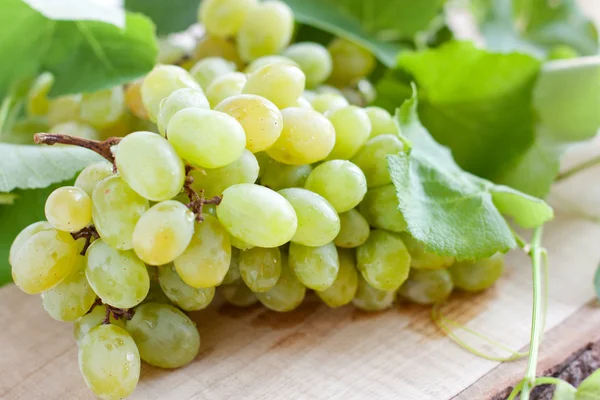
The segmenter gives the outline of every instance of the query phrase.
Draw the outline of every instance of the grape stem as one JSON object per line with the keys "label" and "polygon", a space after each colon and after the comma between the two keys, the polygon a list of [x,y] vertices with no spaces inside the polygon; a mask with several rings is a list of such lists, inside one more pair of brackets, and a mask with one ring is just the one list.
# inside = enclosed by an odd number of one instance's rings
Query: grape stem
{"label": "grape stem", "polygon": [[42,133],[36,133],[34,136],[34,142],[37,144],[45,144],[49,145],[60,144],[74,145],[91,150],[95,152],[103,157],[114,165],[115,163],[115,158],[111,150],[112,147],[120,142],[122,138],[116,137],[111,137],[103,141],[99,141],[90,139],[62,134]]}
{"label": "grape stem", "polygon": [[191,186],[194,181],[194,177],[189,173],[195,168],[186,164],[185,170],[186,172],[186,177],[184,185],[184,190],[191,201],[186,205],[191,211],[195,213],[197,222],[201,222],[204,221],[203,214],[202,216],[204,204],[209,204],[220,205],[223,196],[215,196],[209,199],[205,198],[203,189],[201,189],[199,195]]}
{"label": "grape stem", "polygon": [[135,313],[133,309],[123,309],[111,306],[112,305],[105,304],[106,308],[106,314],[102,324],[110,324],[110,319],[111,315],[116,320],[123,318],[127,320],[131,320]]}
{"label": "grape stem", "polygon": [[575,166],[561,173],[556,177],[555,182],[558,182],[566,179],[576,174],[592,167],[597,166],[600,162],[600,155],[593,158]]}
{"label": "grape stem", "polygon": [[99,238],[99,235],[94,225],[89,226],[85,227],[80,230],[76,232],[72,232],[71,235],[75,240],[82,238],[85,238],[86,241],[80,255],[85,255],[90,245],[93,237],[94,240]]}

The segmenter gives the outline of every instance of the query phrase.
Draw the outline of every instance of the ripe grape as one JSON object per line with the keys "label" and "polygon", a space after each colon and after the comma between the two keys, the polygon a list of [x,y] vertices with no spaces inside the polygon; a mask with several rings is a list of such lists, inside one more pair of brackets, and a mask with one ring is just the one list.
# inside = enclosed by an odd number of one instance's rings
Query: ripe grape
{"label": "ripe grape", "polygon": [[57,97],[50,100],[46,117],[50,126],[54,126],[64,122],[74,121],[79,119],[81,106],[82,96],[80,93],[75,95],[69,95]]}
{"label": "ripe grape", "polygon": [[392,134],[382,134],[369,140],[365,144],[355,155],[351,160],[354,163],[364,172],[367,182],[369,188],[390,184],[392,181],[388,169],[387,154],[397,154],[405,150],[403,144],[397,136]]}
{"label": "ripe grape", "polygon": [[492,257],[475,261],[461,261],[457,262],[448,269],[452,277],[453,282],[456,287],[471,292],[481,291],[490,288],[500,277],[504,270],[504,255],[500,253],[496,253]]}
{"label": "ripe grape", "polygon": [[411,257],[402,240],[399,235],[382,230],[376,229],[371,232],[367,241],[357,249],[357,267],[366,281],[372,286],[380,290],[389,291],[396,290],[407,278],[409,273]]}
{"label": "ripe grape", "polygon": [[311,42],[303,42],[290,45],[282,54],[297,63],[306,76],[306,83],[308,87],[314,87],[324,82],[330,76],[332,69],[332,61],[331,56],[326,48],[317,43]]}
{"label": "ripe grape", "polygon": [[289,58],[284,56],[278,55],[268,55],[256,59],[252,61],[248,64],[244,70],[245,74],[250,74],[263,67],[264,66],[272,64],[281,64],[290,65],[294,66],[299,67],[297,63]]}
{"label": "ripe grape", "polygon": [[317,111],[324,114],[328,112],[332,112],[345,107],[349,106],[347,99],[343,95],[335,93],[322,93],[316,95],[311,101],[311,106]]}
{"label": "ripe grape", "polygon": [[204,58],[194,65],[190,71],[191,76],[199,83],[202,89],[206,90],[215,79],[219,77],[235,71],[236,69],[236,64],[220,57],[208,57]]}
{"label": "ripe grape", "polygon": [[258,299],[266,308],[279,312],[285,312],[293,310],[301,304],[305,296],[306,288],[291,271],[285,256],[282,256],[281,270],[281,274],[275,285],[267,291],[256,293]]}
{"label": "ripe grape", "polygon": [[245,74],[238,72],[232,72],[218,77],[212,81],[206,90],[206,95],[212,107],[214,107],[222,101],[233,96],[240,95],[244,86],[246,83],[247,79]]}
{"label": "ripe grape", "polygon": [[244,64],[238,56],[235,43],[228,39],[210,35],[204,35],[198,42],[192,54],[192,60],[199,61],[209,58],[221,58],[235,63],[240,68],[242,68]]}
{"label": "ripe grape", "polygon": [[92,127],[84,123],[77,121],[69,121],[65,122],[62,122],[49,128],[48,131],[50,133],[62,134],[95,140],[101,140],[100,134]]}
{"label": "ripe grape", "polygon": [[292,107],[297,107],[301,108],[308,109],[312,110],[313,108],[309,101],[305,98],[305,97],[301,96],[292,104]]}
{"label": "ripe grape", "polygon": [[335,245],[331,243],[318,247],[310,247],[291,242],[289,250],[289,266],[293,272],[306,287],[319,291],[323,291],[332,285],[337,276],[339,268],[339,261],[337,251]]}
{"label": "ripe grape", "polygon": [[386,134],[394,134],[394,135],[398,133],[398,129],[393,118],[388,111],[380,107],[375,106],[371,106],[366,108],[365,110],[371,122],[372,129],[370,137],[372,138],[379,135]]}
{"label": "ripe grape", "polygon": [[186,57],[186,49],[177,41],[171,36],[157,38],[158,49],[157,64],[176,64]]}
{"label": "ripe grape", "polygon": [[205,197],[211,197],[221,195],[225,189],[233,185],[241,183],[253,183],[257,181],[259,170],[259,166],[255,156],[249,150],[245,150],[237,160],[232,163],[220,168],[210,169],[199,169],[191,171],[191,175],[194,179],[192,188],[198,192],[203,189]]}
{"label": "ripe grape", "polygon": [[305,86],[305,77],[303,72],[297,67],[293,65],[280,63],[266,65],[249,74],[242,91],[245,94],[252,94],[261,96],[268,99],[281,109],[289,107],[301,96]]}
{"label": "ripe grape", "polygon": [[[102,324],[107,314],[107,307],[104,305],[97,305],[89,312],[76,320],[73,325],[73,333],[76,340],[79,343],[91,329]],[[111,313],[109,319],[110,323],[119,327],[125,329],[125,323],[124,319],[115,320]]]}
{"label": "ripe grape", "polygon": [[408,280],[399,288],[398,294],[412,302],[425,305],[438,303],[448,298],[452,291],[453,287],[452,279],[450,273],[446,270],[423,270],[411,269]]}
{"label": "ripe grape", "polygon": [[257,0],[206,0],[202,2],[198,12],[198,20],[205,28],[210,35],[221,37],[227,37],[234,36],[239,30],[247,16],[248,12],[257,5]]}
{"label": "ripe grape", "polygon": [[418,241],[409,234],[404,231],[401,235],[402,239],[411,255],[411,268],[422,269],[443,269],[447,268],[453,264],[455,260],[453,256],[442,256],[426,250],[424,244]]}
{"label": "ripe grape", "polygon": [[352,302],[354,306],[364,311],[381,311],[390,307],[394,302],[396,291],[386,291],[378,289],[372,286],[359,274],[357,288],[355,296]]}
{"label": "ripe grape", "polygon": [[230,235],[230,239],[232,247],[241,250],[248,250],[256,246],[249,244],[238,238],[232,235]]}
{"label": "ripe grape", "polygon": [[370,74],[373,70],[375,66],[375,58],[370,52],[362,47],[344,39],[336,38],[329,44],[328,49],[331,55],[333,67],[330,78],[330,82],[337,86],[343,87],[353,83],[358,80]]}
{"label": "ripe grape", "polygon": [[45,215],[49,223],[55,228],[62,231],[71,232],[75,232],[80,230],[90,223],[92,218],[92,203],[90,197],[82,189],[72,186],[65,186],[54,190],[49,196],[45,204]]}
{"label": "ripe grape", "polygon": [[47,96],[54,82],[54,77],[50,72],[45,72],[40,74],[33,83],[27,95],[27,101],[26,106],[27,114],[31,116],[43,116],[48,113],[49,105],[49,100]]}
{"label": "ripe grape", "polygon": [[106,127],[115,123],[122,116],[125,111],[125,96],[122,86],[115,86],[109,89],[102,90],[92,93],[85,93],[82,98],[80,112],[80,116],[81,120],[98,129]]}
{"label": "ripe grape", "polygon": [[196,311],[206,308],[214,298],[215,292],[215,287],[205,288],[195,288],[188,285],[181,279],[173,265],[171,264],[159,267],[159,278],[160,286],[168,298],[174,303],[182,309],[186,311]]}
{"label": "ripe grape", "polygon": [[240,251],[236,248],[232,248],[231,261],[227,272],[221,284],[231,284],[236,282],[241,279],[241,274],[239,268],[239,255]]}
{"label": "ripe grape", "polygon": [[150,286],[149,291],[145,298],[140,304],[153,303],[159,303],[164,304],[173,305],[173,303],[166,294],[165,294],[158,281],[158,267],[152,266],[147,266],[148,272],[150,276]]}
{"label": "ripe grape", "polygon": [[402,214],[398,208],[399,204],[396,194],[396,190],[394,185],[390,185],[382,186],[369,189],[359,207],[361,214],[366,218],[370,225],[374,227],[388,230],[394,232],[402,232],[406,230],[407,226],[406,222]]}
{"label": "ripe grape", "polygon": [[283,164],[269,158],[268,163],[264,166],[260,182],[264,186],[268,187],[273,190],[277,191],[288,188],[300,188],[304,187],[307,178],[313,168],[310,164],[298,165],[291,165]]}
{"label": "ripe grape", "polygon": [[247,286],[254,292],[264,292],[274,287],[281,275],[282,261],[281,254],[279,248],[266,248],[256,247],[240,253],[238,258],[240,275]]}
{"label": "ripe grape", "polygon": [[101,161],[89,165],[82,170],[75,181],[74,186],[83,190],[91,198],[95,187],[100,181],[112,174],[112,165],[105,161]]}
{"label": "ripe grape", "polygon": [[334,241],[336,246],[344,248],[352,248],[360,246],[368,239],[370,232],[369,224],[362,214],[355,209],[352,209],[339,215],[340,221],[340,231]]}
{"label": "ripe grape", "polygon": [[125,86],[124,98],[125,104],[130,112],[137,117],[144,120],[148,119],[148,113],[144,105],[142,100],[141,89],[143,79],[138,79],[138,80],[131,82]]}
{"label": "ripe grape", "polygon": [[234,283],[220,286],[219,290],[228,303],[238,307],[249,307],[258,302],[258,300],[255,293],[250,290],[242,280],[240,280]]}
{"label": "ripe grape", "polygon": [[359,107],[353,106],[347,106],[328,113],[327,116],[334,126],[336,134],[336,141],[333,149],[326,159],[351,159],[367,141],[371,130],[371,123],[365,111]]}
{"label": "ripe grape", "polygon": [[356,268],[356,260],[354,251],[347,249],[338,249],[339,267],[338,273],[332,285],[322,291],[316,291],[317,296],[331,308],[339,307],[347,304],[351,302],[355,296],[358,284],[358,274]]}
{"label": "ripe grape", "polygon": [[174,114],[183,109],[188,108],[197,108],[210,109],[209,102],[204,93],[198,90],[190,88],[183,88],[174,91],[167,97],[161,101],[157,118],[157,126],[161,135],[165,136],[167,126]]}
{"label": "ripe grape", "polygon": [[45,230],[49,230],[53,229],[52,225],[45,221],[41,221],[31,224],[26,227],[16,236],[11,245],[9,252],[9,264],[14,265],[15,260],[18,253],[21,248],[31,237],[37,233]]}

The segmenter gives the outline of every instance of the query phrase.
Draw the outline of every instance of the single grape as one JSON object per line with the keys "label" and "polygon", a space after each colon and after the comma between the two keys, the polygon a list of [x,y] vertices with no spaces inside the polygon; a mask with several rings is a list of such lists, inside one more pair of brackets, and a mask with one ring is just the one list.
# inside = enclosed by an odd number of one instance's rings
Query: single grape
{"label": "single grape", "polygon": [[271,188],[273,190],[277,191],[288,188],[300,188],[304,187],[307,177],[313,169],[310,164],[298,165],[291,165],[283,164],[269,158],[269,162],[265,165],[260,182],[264,186]]}
{"label": "single grape", "polygon": [[[106,318],[107,312],[107,307],[104,305],[97,305],[86,314],[76,320],[73,325],[73,333],[76,340],[79,343],[91,329],[102,324]],[[110,323],[119,327],[125,329],[125,319],[116,320],[110,313],[109,318]]]}
{"label": "single grape", "polygon": [[268,99],[281,109],[291,106],[303,93],[305,86],[305,77],[303,72],[297,67],[293,65],[280,63],[266,65],[249,74],[247,81],[242,90],[243,94],[252,94],[261,96]]}
{"label": "single grape", "polygon": [[163,368],[178,368],[188,364],[195,358],[199,351],[200,345],[200,336],[194,322],[182,312],[174,307],[168,305],[155,303],[147,303],[136,308],[134,317],[127,323],[126,328],[137,345],[142,359],[151,365]]}
{"label": "single grape", "polygon": [[121,250],[128,250],[133,248],[132,237],[135,226],[140,218],[146,211],[149,207],[148,200],[139,195],[124,182],[119,175],[111,175],[99,182],[95,188],[92,195],[92,213],[94,225],[96,229],[104,241],[111,246]]}
{"label": "single grape", "polygon": [[259,166],[259,177],[260,179],[264,171],[267,167],[273,160],[270,158],[266,152],[259,152],[254,154],[258,162]]}
{"label": "single grape", "polygon": [[240,275],[247,286],[254,292],[264,292],[274,287],[281,275],[282,262],[281,255],[279,248],[266,248],[256,247],[246,251],[240,252],[238,260],[239,264]]}
{"label": "single grape", "polygon": [[392,134],[396,135],[398,133],[398,129],[394,120],[394,119],[388,111],[380,107],[375,106],[371,106],[366,108],[365,110],[371,122],[372,129],[370,136],[371,138],[379,135],[386,134]]}
{"label": "single grape", "polygon": [[236,47],[235,42],[228,39],[205,34],[197,43],[192,55],[192,60],[199,61],[208,58],[221,58],[235,63],[240,68],[244,67],[244,64],[239,57]]}
{"label": "single grape", "polygon": [[89,125],[78,121],[68,121],[66,122],[62,122],[49,128],[47,132],[51,133],[64,134],[88,139],[97,140],[102,140],[102,139],[98,131]]}
{"label": "single grape", "polygon": [[74,186],[81,189],[91,198],[93,194],[93,190],[99,182],[113,173],[111,164],[105,161],[101,161],[89,165],[82,170],[75,181]]}
{"label": "single grape", "polygon": [[[150,287],[148,293],[144,299],[140,304],[153,303],[159,303],[164,304],[173,305],[173,303],[169,297],[165,294],[158,280],[158,276],[153,276],[154,274],[158,275],[158,267],[152,266],[148,266],[148,272],[150,276]],[[156,273],[152,272],[153,269],[156,269]]]}
{"label": "single grape", "polygon": [[164,138],[151,132],[141,131],[128,134],[118,145],[115,158],[117,167],[122,179],[134,190],[143,197],[153,201],[163,201],[174,197],[181,191],[185,178],[185,172],[184,165],[171,144]]}
{"label": "single grape", "polygon": [[65,186],[57,189],[52,192],[47,199],[45,205],[45,214],[48,221],[53,227],[59,230],[69,232],[75,232],[80,230],[90,223],[92,218],[92,203],[90,197],[82,189],[72,186]]}
{"label": "single grape", "polygon": [[219,77],[236,71],[236,64],[220,57],[208,57],[204,58],[194,65],[190,71],[191,76],[199,83],[202,89],[206,90],[215,79]]}
{"label": "single grape", "polygon": [[297,244],[292,242],[289,249],[289,266],[293,272],[306,287],[319,291],[323,291],[332,285],[337,276],[339,268],[339,261],[337,251],[335,245],[331,243],[318,247],[310,247]]}
{"label": "single grape", "polygon": [[411,268],[420,269],[443,269],[447,268],[453,264],[455,260],[453,256],[442,256],[426,250],[424,244],[414,238],[407,232],[401,233],[401,237],[411,255]]}
{"label": "single grape", "polygon": [[347,106],[330,112],[326,115],[334,126],[336,133],[336,140],[334,148],[326,159],[351,159],[367,141],[371,130],[371,123],[365,111],[359,107],[353,106]]}
{"label": "single grape", "polygon": [[246,136],[243,128],[236,119],[222,112],[195,108],[189,108],[177,112],[171,119],[167,128],[169,140],[179,155],[184,159],[200,167],[207,168],[217,168],[225,166],[233,162],[241,156],[246,145]]}
{"label": "single grape", "polygon": [[29,294],[37,294],[56,286],[71,273],[76,264],[77,256],[77,245],[70,234],[53,229],[41,230],[34,234],[21,245],[14,256],[12,266],[12,276],[14,281],[20,289]]}
{"label": "single grape", "polygon": [[335,239],[334,242],[336,246],[344,248],[353,248],[362,245],[368,239],[370,232],[370,228],[368,222],[362,215],[362,214],[355,209],[352,209],[339,215],[340,221],[340,229],[339,233]]}
{"label": "single grape", "polygon": [[158,48],[157,64],[178,64],[186,55],[186,48],[180,43],[171,36],[157,38]]}
{"label": "single grape", "polygon": [[257,0],[206,0],[202,2],[198,12],[198,20],[205,28],[210,35],[221,37],[227,37],[234,36],[239,30],[247,16],[248,12],[258,4]]}
{"label": "single grape", "polygon": [[223,193],[222,203],[217,207],[217,215],[220,221],[230,234],[253,246],[268,247],[277,247],[289,241],[296,232],[298,220],[292,205],[281,195],[267,188],[253,184],[237,184],[226,189]]}
{"label": "single grape", "polygon": [[14,265],[15,260],[18,253],[22,246],[34,235],[39,232],[47,230],[52,230],[53,228],[51,224],[45,221],[40,221],[29,225],[22,230],[15,238],[12,243],[9,252],[9,264]]}
{"label": "single grape", "polygon": [[399,289],[398,294],[402,297],[412,302],[425,305],[438,303],[449,297],[453,289],[453,283],[450,273],[446,270],[423,270],[411,269],[409,277]]}
{"label": "single grape", "polygon": [[150,282],[148,272],[143,262],[137,258],[133,251],[121,251],[111,247],[101,239],[93,242],[87,251],[86,276],[93,290],[102,299],[103,303],[120,308],[131,308],[140,303],[148,294]]}
{"label": "single grape", "polygon": [[255,247],[255,246],[245,242],[242,240],[232,235],[230,235],[230,239],[232,247],[233,248],[240,250],[248,250]]}
{"label": "single grape", "polygon": [[240,95],[244,86],[246,83],[247,79],[245,74],[238,72],[233,72],[218,77],[212,81],[206,90],[206,95],[212,107],[214,107],[222,101],[233,96]]}
{"label": "single grape", "polygon": [[279,162],[294,165],[311,164],[326,158],[333,148],[335,143],[335,130],[330,121],[317,111],[295,107],[292,107],[282,110],[283,122],[283,129],[279,138],[266,152],[269,156]]}
{"label": "single grape", "polygon": [[378,289],[386,291],[392,291],[397,289],[407,278],[409,273],[411,258],[409,253],[399,235],[381,230],[372,230],[367,241],[357,249],[357,266],[362,275],[369,284]]}
{"label": "single grape", "polygon": [[42,116],[48,114],[49,104],[48,94],[54,82],[54,76],[48,72],[44,72],[38,76],[31,86],[27,95],[27,101],[26,106],[27,114],[31,116]]}
{"label": "single grape", "polygon": [[124,97],[125,104],[128,110],[135,116],[144,120],[148,119],[148,114],[142,100],[141,89],[143,79],[138,79],[138,80],[131,82],[125,86]]}
{"label": "single grape", "polygon": [[223,227],[216,218],[210,215],[203,215],[205,221],[195,224],[194,230],[194,234],[190,243],[184,252],[177,258],[173,262],[178,274],[185,283],[195,288],[209,288],[221,284],[228,270],[231,259],[231,248],[229,236]]}
{"label": "single grape", "polygon": [[69,95],[57,97],[50,100],[48,107],[47,119],[50,126],[54,126],[64,122],[74,121],[80,119],[80,113],[82,97],[80,93],[75,95]]}
{"label": "single grape", "polygon": [[343,97],[344,95],[342,91],[338,88],[327,84],[322,84],[324,85],[319,85],[315,90],[316,94],[335,94]]}
{"label": "single grape", "polygon": [[188,108],[195,108],[210,109],[209,102],[204,93],[198,90],[190,88],[183,88],[174,91],[167,97],[161,101],[157,118],[157,125],[161,135],[165,136],[167,126],[174,114],[183,109]]}
{"label": "single grape", "polygon": [[452,277],[453,282],[456,287],[471,292],[481,291],[489,288],[500,278],[504,270],[504,255],[500,253],[496,253],[492,257],[475,261],[461,261],[457,262],[448,269]]}
{"label": "single grape", "polygon": [[335,85],[341,87],[346,86],[370,74],[375,67],[375,58],[369,51],[349,41],[340,38],[336,38],[329,44],[328,48],[332,58],[332,62],[333,66],[330,78],[330,82]]}
{"label": "single grape", "polygon": [[343,87],[341,90],[344,96],[349,102],[351,104],[363,106],[366,104],[372,103],[375,99],[377,95],[376,90],[373,84],[367,79],[363,78],[355,82],[350,86]]}
{"label": "single grape", "polygon": [[294,66],[299,67],[297,63],[289,58],[284,56],[278,55],[268,55],[255,59],[248,64],[244,70],[245,74],[250,74],[254,72],[264,66],[272,64],[281,64],[290,65]]}
{"label": "single grape", "polygon": [[78,358],[80,370],[87,386],[99,397],[104,400],[115,400],[125,398],[132,394],[139,380],[141,364],[139,351],[134,341],[128,332],[117,326],[110,324],[93,327],[80,341]]}
{"label": "single grape", "polygon": [[313,110],[313,108],[309,101],[305,98],[306,97],[301,96],[290,106],[301,108]]}
{"label": "single grape", "polygon": [[396,190],[394,185],[390,185],[382,186],[369,189],[362,202],[359,207],[359,211],[367,220],[371,226],[399,233],[407,230],[407,224],[402,214],[398,208],[399,204],[396,194]]}
{"label": "single grape", "polygon": [[293,310],[301,304],[305,296],[306,288],[298,279],[290,269],[287,261],[287,257],[282,255],[281,274],[275,285],[267,291],[256,293],[258,299],[266,308],[279,312],[285,312]]}
{"label": "single grape", "polygon": [[354,163],[364,172],[367,182],[368,188],[390,184],[392,181],[388,169],[387,154],[397,154],[404,151],[404,146],[400,140],[396,135],[388,134],[382,134],[367,141],[365,145],[359,150],[351,160]]}
{"label": "single grape", "polygon": [[332,285],[322,291],[316,291],[317,296],[326,304],[333,309],[350,303],[355,296],[358,284],[358,273],[356,269],[356,259],[354,250],[344,249],[338,249],[339,267],[338,273]]}
{"label": "single grape", "polygon": [[308,87],[314,87],[324,82],[330,75],[332,71],[332,61],[331,56],[326,48],[318,43],[310,42],[303,42],[293,44],[286,49],[283,53],[284,56],[288,57],[297,63],[306,76],[306,83]]}
{"label": "single grape", "polygon": [[384,291],[373,287],[359,274],[358,279],[358,283],[356,293],[354,298],[352,301],[353,305],[363,311],[381,311],[391,307],[395,299],[396,291]]}
{"label": "single grape", "polygon": [[342,213],[348,211],[356,206],[360,203],[367,192],[366,178],[361,170],[354,164],[349,161],[343,160],[333,160],[322,163],[315,168],[308,177],[305,184],[305,188],[314,192],[322,196],[331,203],[338,213]]}
{"label": "single grape", "polygon": [[221,284],[231,284],[241,280],[241,274],[239,268],[239,255],[240,251],[236,248],[232,248],[231,261],[227,272]]}
{"label": "single grape", "polygon": [[225,285],[219,287],[220,292],[228,303],[238,307],[248,307],[256,304],[258,300],[255,293],[250,290],[242,280],[240,280],[234,283]]}
{"label": "single grape", "polygon": [[186,311],[196,311],[206,308],[214,298],[215,292],[215,287],[205,288],[195,288],[188,285],[180,278],[173,265],[170,264],[159,267],[159,278],[160,286],[168,298],[179,307]]}
{"label": "single grape", "polygon": [[125,96],[122,86],[115,86],[110,89],[102,90],[92,93],[84,93],[82,99],[80,113],[81,119],[85,122],[96,128],[101,128],[109,126],[113,124],[122,116],[125,111]]}

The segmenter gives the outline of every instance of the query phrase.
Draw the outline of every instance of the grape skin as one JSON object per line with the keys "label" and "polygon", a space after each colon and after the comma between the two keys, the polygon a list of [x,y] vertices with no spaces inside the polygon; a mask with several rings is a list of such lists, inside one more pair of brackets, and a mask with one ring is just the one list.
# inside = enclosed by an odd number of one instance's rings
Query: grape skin
{"label": "grape skin", "polygon": [[328,113],[327,116],[334,126],[336,134],[336,141],[333,149],[326,159],[351,159],[367,141],[371,131],[371,123],[365,111],[359,107],[353,106],[347,106]]}
{"label": "grape skin", "polygon": [[328,49],[331,55],[333,67],[330,78],[330,82],[335,85],[341,87],[349,85],[371,73],[375,66],[375,58],[369,51],[349,41],[340,38],[336,38],[329,44]]}
{"label": "grape skin", "polygon": [[104,128],[113,124],[122,116],[125,110],[125,95],[122,86],[114,86],[113,88],[99,91],[92,93],[87,93],[83,94],[80,109],[80,114],[81,120],[98,129]]}
{"label": "grape skin", "polygon": [[195,108],[210,109],[210,105],[208,99],[201,91],[190,88],[183,88],[174,91],[169,96],[162,100],[159,106],[159,112],[157,118],[157,126],[162,136],[165,136],[166,129],[170,120],[175,113],[186,108]]}
{"label": "grape skin", "polygon": [[355,296],[358,285],[358,273],[356,269],[356,258],[353,250],[345,249],[338,249],[339,266],[339,270],[333,283],[326,289],[322,291],[315,291],[318,297],[331,308],[339,307],[350,303]]}
{"label": "grape skin", "polygon": [[303,42],[290,45],[282,54],[297,63],[306,76],[306,83],[308,87],[315,87],[325,81],[330,76],[332,69],[332,61],[331,56],[326,48],[317,43],[311,42]]}
{"label": "grape skin", "polygon": [[323,291],[333,284],[337,276],[339,269],[339,260],[337,251],[335,245],[331,243],[318,247],[310,247],[291,242],[289,250],[289,265],[291,270],[306,287],[319,291]]}
{"label": "grape skin", "polygon": [[239,268],[239,255],[240,251],[236,248],[232,248],[231,261],[227,272],[222,282],[223,285],[231,284],[241,280],[241,274]]}
{"label": "grape skin", "polygon": [[292,106],[297,99],[302,95],[305,87],[305,78],[304,73],[297,67],[293,65],[281,63],[268,64],[260,68],[248,75],[247,81],[243,87],[242,93],[247,94],[252,94],[261,96],[273,102],[277,107],[281,109]]}
{"label": "grape skin", "polygon": [[455,261],[454,257],[450,256],[442,256],[425,250],[425,245],[415,239],[408,233],[405,232],[401,234],[402,239],[411,255],[411,268],[420,269],[444,269],[450,267]]}
{"label": "grape skin", "polygon": [[76,180],[74,186],[79,188],[86,192],[91,199],[94,189],[99,182],[113,173],[111,164],[105,161],[101,161],[89,165],[81,171]]}
{"label": "grape skin", "polygon": [[489,288],[500,278],[504,270],[504,255],[500,253],[496,253],[493,257],[475,261],[463,261],[457,262],[448,269],[452,277],[453,282],[456,287],[466,291],[473,292],[481,291]]}
{"label": "grape skin", "polygon": [[386,134],[392,134],[396,135],[398,133],[398,129],[395,123],[393,118],[388,111],[380,107],[374,106],[364,108],[371,122],[372,128],[370,136],[372,138],[379,135]]}
{"label": "grape skin", "polygon": [[388,170],[387,157],[388,154],[397,154],[404,151],[404,145],[396,135],[390,134],[382,134],[367,141],[363,147],[357,152],[351,160],[354,163],[364,172],[367,182],[368,188],[380,186],[392,183],[391,177]]}
{"label": "grape skin", "polygon": [[33,115],[42,116],[48,113],[49,105],[49,100],[47,96],[54,82],[54,76],[48,72],[44,72],[38,76],[29,90],[27,97],[26,109],[28,115]]}
{"label": "grape skin", "polygon": [[15,260],[18,253],[21,248],[31,237],[37,233],[45,230],[49,230],[53,229],[52,225],[45,221],[40,221],[29,225],[22,230],[16,237],[11,245],[9,252],[9,264],[14,265]]}
{"label": "grape skin", "polygon": [[279,312],[285,312],[293,310],[301,304],[305,296],[306,290],[305,286],[299,281],[289,268],[286,257],[282,257],[281,274],[276,284],[269,290],[255,294],[258,299],[266,308]]}
{"label": "grape skin", "polygon": [[371,312],[384,310],[390,307],[394,301],[396,293],[395,291],[384,291],[373,287],[359,274],[356,294],[352,302],[354,306],[361,310]]}
{"label": "grape skin", "polygon": [[268,291],[274,287],[280,278],[282,266],[282,258],[279,248],[266,248],[256,247],[249,250],[241,252],[238,260],[240,273],[243,280],[248,287],[255,293]]}
{"label": "grape skin", "polygon": [[342,108],[349,106],[349,102],[343,95],[335,93],[322,93],[316,95],[310,102],[312,107],[317,111],[324,114],[335,111]]}
{"label": "grape skin", "polygon": [[382,186],[369,189],[359,207],[359,211],[367,220],[371,226],[399,233],[407,230],[407,224],[402,214],[398,209],[399,205],[394,185],[390,185]]}
{"label": "grape skin", "polygon": [[[73,333],[76,340],[79,343],[91,329],[102,324],[106,316],[106,305],[97,305],[90,312],[82,316],[75,321],[73,325]],[[125,329],[125,322],[123,319],[115,320],[112,314],[110,314],[110,323],[119,327]]]}
{"label": "grape skin", "polygon": [[206,0],[202,2],[198,12],[198,19],[203,25],[208,33],[217,37],[226,37],[233,36],[238,32],[247,16],[248,12],[258,4],[257,0]]}
{"label": "grape skin", "polygon": [[[192,54],[192,60],[197,61],[198,62],[208,58],[221,58],[234,63],[234,71],[236,65],[241,69],[244,65],[244,64],[239,57],[235,44],[227,39],[211,35],[204,35],[198,42]],[[192,71],[195,65],[193,65],[189,72],[195,75]],[[202,87],[203,83],[195,76]]]}
{"label": "grape skin", "polygon": [[199,61],[191,68],[190,73],[193,78],[197,81],[203,90],[206,90],[213,81],[219,77],[235,71],[236,69],[236,64],[220,57],[207,57]]}
{"label": "grape skin", "polygon": [[263,67],[267,65],[274,64],[281,64],[290,65],[298,67],[300,66],[296,62],[289,58],[281,55],[268,55],[266,56],[260,57],[252,61],[248,64],[244,70],[245,74],[250,74]]}
{"label": "grape skin", "polygon": [[177,273],[175,267],[171,264],[159,267],[159,283],[166,296],[174,303],[182,309],[186,311],[197,311],[206,308],[214,298],[215,292],[215,287],[205,288],[194,288],[186,284]]}
{"label": "grape skin", "polygon": [[344,248],[353,248],[362,245],[368,238],[370,234],[370,229],[369,224],[362,214],[355,209],[352,209],[339,215],[340,221],[340,230],[334,241],[336,246]]}
{"label": "grape skin", "polygon": [[260,181],[261,184],[273,190],[277,191],[288,188],[303,188],[307,178],[313,169],[310,164],[298,165],[291,165],[283,164],[269,158],[263,169],[262,175]]}
{"label": "grape skin", "polygon": [[404,298],[415,303],[425,305],[438,303],[449,297],[453,289],[453,283],[450,273],[446,270],[423,270],[411,269],[408,280],[399,288],[398,294]]}
{"label": "grape skin", "polygon": [[240,280],[234,283],[220,286],[219,290],[227,302],[237,307],[249,307],[257,303],[258,299],[255,293],[249,289],[243,281]]}
{"label": "grape skin", "polygon": [[206,95],[210,104],[213,108],[222,101],[233,96],[240,95],[244,86],[246,83],[247,79],[245,74],[238,72],[234,72],[220,76],[213,81],[211,83],[206,90]]}
{"label": "grape skin", "polygon": [[49,223],[55,228],[62,231],[71,232],[75,232],[80,230],[90,223],[92,218],[92,203],[90,197],[82,189],[72,186],[66,186],[54,190],[49,196],[45,204],[45,215]]}

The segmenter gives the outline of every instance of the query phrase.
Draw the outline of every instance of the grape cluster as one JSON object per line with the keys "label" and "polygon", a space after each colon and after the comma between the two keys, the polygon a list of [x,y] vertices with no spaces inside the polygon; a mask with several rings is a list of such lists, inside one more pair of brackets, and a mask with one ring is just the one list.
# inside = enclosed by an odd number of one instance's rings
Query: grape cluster
{"label": "grape cluster", "polygon": [[[432,304],[447,299],[454,287],[475,292],[490,287],[503,271],[502,255],[469,263],[427,252],[422,244],[409,235],[388,170],[386,156],[404,150],[392,117],[384,108],[360,106],[369,101],[364,79],[376,65],[371,53],[343,39],[333,39],[328,48],[316,43],[290,43],[295,20],[289,7],[277,1],[235,0],[204,0],[198,14],[208,34],[198,43],[189,71],[177,65],[158,65],[141,81],[95,93],[48,100],[45,96],[53,81],[44,74],[30,93],[29,110],[34,115],[44,115],[55,127],[50,131],[80,136],[81,145],[89,145],[97,129],[114,128],[124,113],[144,121],[148,128],[91,145],[108,159],[85,167],[72,186],[57,188],[45,202],[46,220],[28,226],[16,238],[9,253],[14,281],[27,294],[41,294],[44,309],[56,320],[74,322],[74,333],[79,346],[79,365],[87,386],[102,399],[120,399],[132,393],[140,376],[140,360],[162,368],[178,368],[192,361],[200,349],[200,335],[186,312],[207,308],[218,292],[230,304],[245,308],[258,302],[272,310],[285,313],[299,306],[310,289],[330,308],[351,304],[365,311],[388,309],[397,297],[421,304]],[[49,135],[53,142],[61,142],[61,135]]]}

